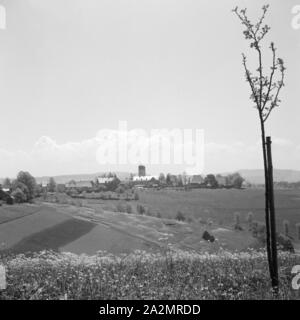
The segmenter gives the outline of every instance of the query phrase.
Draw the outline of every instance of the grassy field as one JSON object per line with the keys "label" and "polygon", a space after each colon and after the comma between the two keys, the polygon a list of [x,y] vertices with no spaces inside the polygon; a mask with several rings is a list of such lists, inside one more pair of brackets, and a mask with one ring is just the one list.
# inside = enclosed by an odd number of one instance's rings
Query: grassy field
{"label": "grassy field", "polygon": [[[135,213],[137,204],[140,204],[148,208],[155,216],[158,211],[163,218],[175,218],[178,211],[180,211],[185,215],[186,219],[190,218],[198,222],[200,218],[204,221],[212,220],[215,226],[226,227],[232,228],[234,221],[234,213],[240,212],[241,222],[246,228],[246,219],[249,212],[252,212],[255,220],[264,223],[264,191],[261,189],[247,189],[243,190],[229,189],[218,189],[214,190],[206,189],[196,189],[189,191],[180,191],[162,190],[158,191],[146,190],[139,191],[139,200],[129,202]],[[288,220],[290,223],[290,234],[297,242],[296,224],[300,222],[300,190],[275,190],[277,229],[278,232],[283,232],[283,220]],[[115,200],[88,200],[88,206],[98,210],[105,210],[114,211],[120,202]],[[124,206],[126,205],[127,201],[120,201]]]}
{"label": "grassy field", "polygon": [[[10,257],[1,261],[7,268],[7,289],[0,292],[0,300],[9,299],[58,299],[62,300],[81,299],[159,299],[268,299],[275,298],[271,290],[266,257],[264,252],[251,251],[240,253],[230,253],[226,251],[222,251],[217,254],[199,254],[191,252],[176,251],[170,250],[160,254],[153,254],[138,252],[120,257],[109,255],[99,254],[95,256],[79,256],[72,254],[59,254],[52,252],[42,252],[30,257],[22,255]],[[291,286],[292,276],[291,271],[294,265],[300,264],[300,257],[282,252],[279,256],[279,268],[280,282],[279,299],[299,299],[299,290],[293,290]]]}
{"label": "grassy field", "polygon": [[14,206],[8,206],[4,205],[0,207],[0,225],[9,221],[16,220],[23,217],[33,214],[34,214],[39,211],[39,207],[34,205]]}
{"label": "grassy field", "polygon": [[[23,205],[1,208],[7,220],[0,225],[0,253],[7,252],[16,253],[37,252],[43,250],[68,251],[80,254],[94,254],[100,250],[110,252],[116,254],[133,252],[135,250],[152,250],[160,247],[148,238],[139,237],[136,233],[127,230],[126,224],[119,228],[115,226],[122,220],[115,221],[116,213],[111,212],[107,215],[113,217],[112,221],[107,218],[104,224],[103,220],[96,220],[92,210],[75,206],[50,204],[51,205],[36,204],[34,214],[27,208],[27,205]],[[24,213],[22,217],[18,213],[24,209]],[[8,213],[11,213],[10,218]],[[125,215],[120,214],[121,217]]]}
{"label": "grassy field", "polygon": [[[196,219],[202,218],[203,220],[212,219],[216,225],[233,226],[233,216],[235,212],[239,212],[241,216],[241,220],[245,225],[247,214],[252,211],[254,215],[254,219],[264,222],[264,190],[258,189],[234,190],[236,189],[227,190],[219,189],[215,190],[204,189],[200,189],[187,192],[167,191],[148,191],[140,192],[140,198],[139,202],[160,212],[163,217],[174,217],[179,209],[188,217],[192,217]],[[290,223],[291,235],[296,239],[297,237],[295,224],[300,222],[300,190],[275,190],[277,226],[279,233],[283,231],[282,223],[286,218]]]}
{"label": "grassy field", "polygon": [[[263,190],[213,190],[201,189],[190,191],[139,191],[139,201],[96,200],[92,199],[84,200],[83,204],[77,199],[70,204],[64,204],[50,203],[46,205],[38,202],[34,205],[28,205],[2,206],[0,212],[0,249],[8,249],[16,253],[49,249],[59,251],[68,251],[79,254],[96,254],[100,249],[116,254],[129,253],[135,250],[145,250],[149,252],[156,252],[169,245],[182,250],[194,250],[198,252],[216,252],[220,247],[230,250],[243,250],[249,247],[257,247],[257,242],[247,230],[246,219],[248,212],[253,212],[255,220],[264,221],[264,203]],[[282,223],[284,219],[291,221],[290,233],[296,240],[296,233],[295,224],[300,221],[300,197],[298,191],[280,191],[276,190],[276,209],[278,230],[282,232]],[[240,212],[243,231],[233,231],[233,216],[234,212]],[[202,235],[205,230],[209,231],[219,240],[214,243],[208,243],[202,239]],[[128,204],[132,209],[132,214],[116,212],[120,202],[125,208]],[[136,208],[139,203],[152,213],[141,215],[137,214]],[[187,219],[185,223],[174,220],[179,209]],[[207,219],[212,219],[213,223],[210,227],[206,223]],[[155,218],[158,212],[162,218]]]}

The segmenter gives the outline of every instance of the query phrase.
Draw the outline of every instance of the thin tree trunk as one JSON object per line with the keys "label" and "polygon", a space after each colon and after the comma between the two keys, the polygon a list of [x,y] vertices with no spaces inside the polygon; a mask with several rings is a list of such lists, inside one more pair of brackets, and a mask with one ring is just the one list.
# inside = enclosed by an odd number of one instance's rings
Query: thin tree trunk
{"label": "thin tree trunk", "polygon": [[261,127],[262,139],[263,159],[264,165],[265,187],[265,210],[266,232],[266,242],[268,261],[270,277],[273,278],[273,274],[274,274],[272,266],[272,254],[271,250],[270,233],[270,226],[269,205],[269,177],[268,173],[267,156],[266,146],[265,135],[265,131],[264,124],[262,118],[261,119]]}

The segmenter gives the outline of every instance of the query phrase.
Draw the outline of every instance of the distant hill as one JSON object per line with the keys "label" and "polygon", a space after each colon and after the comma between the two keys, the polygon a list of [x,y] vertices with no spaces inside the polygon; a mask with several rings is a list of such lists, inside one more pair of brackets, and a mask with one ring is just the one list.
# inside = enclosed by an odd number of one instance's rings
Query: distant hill
{"label": "distant hill", "polygon": [[[291,182],[299,182],[300,180],[300,171],[296,170],[295,170],[274,169],[273,175],[274,177],[274,182],[279,182],[281,181],[293,183]],[[264,172],[262,169],[254,170],[249,169],[245,169],[243,170],[238,170],[239,173],[249,182],[255,184],[263,184],[264,182]]]}

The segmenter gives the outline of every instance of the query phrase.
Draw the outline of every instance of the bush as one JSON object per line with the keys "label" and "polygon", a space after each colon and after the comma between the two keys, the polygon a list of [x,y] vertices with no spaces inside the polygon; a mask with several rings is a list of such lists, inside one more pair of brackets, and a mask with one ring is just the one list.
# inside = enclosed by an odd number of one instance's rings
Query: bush
{"label": "bush", "polygon": [[122,194],[126,191],[125,190],[122,186],[118,186],[115,191],[117,194]]}
{"label": "bush", "polygon": [[146,211],[144,206],[139,204],[137,206],[137,213],[141,215],[145,214],[145,210]]}
{"label": "bush", "polygon": [[176,216],[176,220],[181,221],[185,221],[186,219],[184,215],[181,211],[178,211]]}
{"label": "bush", "polygon": [[133,213],[132,212],[132,208],[130,204],[127,204],[126,207],[126,212],[129,214]]}
{"label": "bush", "polygon": [[194,218],[192,217],[188,217],[187,220],[187,222],[191,224],[195,222]]}
{"label": "bush", "polygon": [[18,188],[12,192],[12,196],[14,197],[16,203],[21,203],[26,202],[27,198],[24,192],[19,188]]}
{"label": "bush", "polygon": [[153,214],[150,208],[147,208],[146,213],[147,216],[152,216]]}
{"label": "bush", "polygon": [[199,217],[198,222],[201,224],[206,224],[206,221],[201,217]]}
{"label": "bush", "polygon": [[288,220],[284,220],[283,223],[284,236],[289,237],[289,222]]}
{"label": "bush", "polygon": [[251,212],[249,212],[247,216],[247,220],[249,231],[251,231],[253,227],[253,213]]}
{"label": "bush", "polygon": [[244,230],[243,229],[240,223],[240,214],[239,212],[235,212],[234,215],[234,229],[240,231]]}
{"label": "bush", "polygon": [[[36,185],[36,181],[34,177],[28,172],[22,172],[24,171],[19,172],[16,181],[23,184],[27,187],[28,192],[26,201],[27,200],[33,199],[33,198],[35,195]],[[23,191],[24,193],[24,190]]]}
{"label": "bush", "polygon": [[266,241],[266,228],[265,224],[262,223],[257,221],[253,221],[252,226],[252,233],[253,237],[257,238],[262,245],[264,245]]}
{"label": "bush", "polygon": [[126,212],[126,210],[121,202],[120,201],[117,205],[117,211],[120,212]]}
{"label": "bush", "polygon": [[207,225],[210,227],[212,227],[213,223],[213,220],[212,219],[208,219],[207,221]]}

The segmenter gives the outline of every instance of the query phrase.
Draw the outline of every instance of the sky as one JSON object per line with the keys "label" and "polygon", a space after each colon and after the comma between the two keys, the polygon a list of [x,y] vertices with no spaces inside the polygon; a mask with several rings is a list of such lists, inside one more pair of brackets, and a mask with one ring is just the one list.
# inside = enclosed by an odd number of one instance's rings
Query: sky
{"label": "sky", "polygon": [[[243,28],[231,11],[235,6],[247,7],[250,18],[255,20],[260,16],[261,8],[266,2],[258,0],[239,1],[179,0],[0,0],[6,11],[6,29],[0,32],[0,177],[13,177],[21,170],[29,171],[36,176],[100,172],[110,170],[136,172],[136,164],[103,164],[99,161],[100,133],[105,129],[113,131],[118,129],[119,121],[126,121],[129,129],[135,132],[139,127],[149,134],[154,129],[204,130],[204,172],[227,172],[245,168],[252,169],[262,168],[262,157],[260,149],[260,132],[257,112],[249,99],[249,92],[241,62],[241,52],[245,52],[250,58],[255,56],[242,34]],[[295,5],[300,5],[300,0],[272,0],[266,21],[272,28],[265,41],[264,61],[269,62],[269,44],[273,40],[286,64],[286,86],[282,89],[280,107],[274,110],[267,124],[267,133],[272,136],[274,168],[300,170],[299,90],[300,70],[300,29],[293,28],[292,21],[298,17],[292,11]],[[186,169],[186,164],[171,164],[147,165],[147,172],[154,174],[165,172],[181,172]]]}

